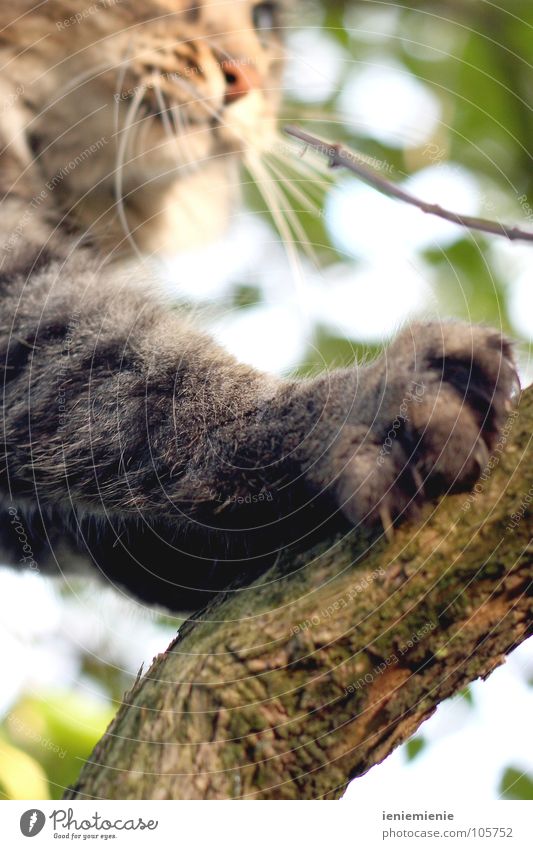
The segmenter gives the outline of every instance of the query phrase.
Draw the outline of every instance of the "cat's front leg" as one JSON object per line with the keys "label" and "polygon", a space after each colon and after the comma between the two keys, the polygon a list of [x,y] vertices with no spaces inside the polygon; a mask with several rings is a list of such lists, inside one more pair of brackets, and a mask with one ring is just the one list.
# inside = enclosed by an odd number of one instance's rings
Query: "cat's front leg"
{"label": "cat's front leg", "polygon": [[[414,324],[402,333],[378,361],[354,377],[348,373],[330,378],[331,399],[324,409],[332,408],[333,427],[329,437],[329,445],[308,469],[315,487],[334,492],[339,507],[354,524],[370,525],[382,522],[387,530],[400,519],[414,515],[422,500],[442,494],[470,489],[478,480],[501,433],[519,385],[510,345],[498,332],[483,327],[454,323]],[[339,399],[344,391],[344,405]]]}

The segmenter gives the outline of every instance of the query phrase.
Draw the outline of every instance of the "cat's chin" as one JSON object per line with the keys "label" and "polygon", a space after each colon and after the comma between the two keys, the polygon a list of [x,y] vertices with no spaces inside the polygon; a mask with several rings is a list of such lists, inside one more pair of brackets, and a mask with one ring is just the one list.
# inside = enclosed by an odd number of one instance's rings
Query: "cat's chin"
{"label": "cat's chin", "polygon": [[211,156],[202,166],[188,172],[178,169],[175,180],[170,180],[165,188],[156,182],[145,184],[131,199],[134,203],[126,205],[125,213],[137,247],[142,254],[170,256],[202,246],[221,237],[226,230],[239,195],[238,159],[231,157]]}

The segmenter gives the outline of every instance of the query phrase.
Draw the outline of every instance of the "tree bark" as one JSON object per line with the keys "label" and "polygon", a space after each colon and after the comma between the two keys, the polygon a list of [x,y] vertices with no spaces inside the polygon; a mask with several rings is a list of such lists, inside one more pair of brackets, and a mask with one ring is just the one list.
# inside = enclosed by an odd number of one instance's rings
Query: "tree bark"
{"label": "tree bark", "polygon": [[522,395],[518,413],[513,413],[474,493],[454,496],[426,508],[421,522],[398,530],[392,543],[359,535],[329,539],[305,554],[287,555],[259,584],[219,599],[201,619],[188,622],[166,652],[156,658],[147,674],[137,681],[66,798],[133,799],[338,798],[350,780],[382,761],[396,746],[408,739],[441,702],[478,677],[485,677],[532,631],[532,537],[533,469],[530,457],[533,427],[533,387]]}

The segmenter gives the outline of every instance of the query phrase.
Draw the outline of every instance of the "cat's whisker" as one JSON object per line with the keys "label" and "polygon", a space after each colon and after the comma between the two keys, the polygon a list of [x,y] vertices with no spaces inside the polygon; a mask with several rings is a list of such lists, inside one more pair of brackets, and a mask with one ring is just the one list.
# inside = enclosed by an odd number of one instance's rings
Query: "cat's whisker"
{"label": "cat's whisker", "polygon": [[333,182],[334,177],[329,167],[320,160],[303,159],[300,152],[296,148],[288,150],[279,139],[278,145],[269,150],[268,155],[277,158],[280,162],[284,162],[299,174],[312,174],[325,180],[329,183]]}
{"label": "cat's whisker", "polygon": [[[247,148],[246,163],[259,191],[263,197],[284,245],[296,285],[302,295],[300,302],[305,305],[304,289],[305,282],[298,250],[298,244],[313,263],[317,263],[316,256],[310,244],[303,227],[289,201],[289,194],[297,198],[304,208],[315,214],[320,205],[317,201],[311,199],[297,186],[286,180],[276,162],[291,167],[296,174],[303,172],[307,181],[311,175],[316,176],[315,172],[307,163],[302,167],[295,167],[291,159],[272,155],[273,162],[267,160],[266,155],[262,160],[259,152],[251,149],[245,133],[232,126],[232,130],[242,139],[243,146]],[[164,99],[156,80],[154,84],[155,93],[162,115],[166,117],[165,125],[166,135],[180,141],[188,163],[193,164],[194,160],[187,148],[187,128],[184,123],[187,117],[186,111],[176,105],[170,107],[173,129],[170,126]],[[203,97],[189,81],[181,77],[175,77],[176,84],[194,98],[193,103],[201,108],[223,126],[225,125],[223,112]],[[137,92],[137,109],[130,110],[128,124],[130,129],[134,123],[137,111],[145,91],[140,96]],[[119,210],[123,226],[127,235],[131,239],[124,209],[122,204]],[[123,139],[122,156],[124,156],[126,145]]]}
{"label": "cat's whisker", "polygon": [[291,163],[272,157],[268,157],[267,160],[271,165],[273,164],[284,177],[287,183],[291,187],[294,197],[297,194],[308,198],[308,203],[314,207],[315,211],[323,208],[326,196],[335,184],[330,181],[319,179],[312,172],[302,171],[291,168]]}
{"label": "cat's whisker", "polygon": [[[292,271],[297,288],[301,294],[300,303],[305,306],[305,281],[297,248],[297,238],[302,246],[308,245],[308,239],[293,209],[285,209],[282,200],[285,196],[280,190],[261,158],[260,153],[250,147],[244,133],[237,130],[232,126],[233,131],[237,133],[247,150],[245,157],[245,163],[271,214],[276,227],[283,242]],[[223,113],[203,98],[199,98],[197,103],[224,126]],[[184,83],[183,87],[189,91],[188,81],[180,79],[176,81]]]}
{"label": "cat's whisker", "polygon": [[[263,195],[272,214],[275,221],[279,222],[280,232],[281,238],[286,238],[288,243],[293,243],[294,241],[291,231],[287,229],[286,222],[284,222],[279,203],[274,202],[276,195],[272,191],[273,181],[256,153],[255,154],[248,150],[245,157],[246,164],[253,178],[264,185],[258,187],[260,191],[265,190],[267,196]],[[198,103],[210,114],[218,120],[224,127],[223,114],[220,110],[215,108],[208,102],[203,99],[199,99]],[[238,135],[246,147],[248,147],[247,140],[244,133],[237,130],[232,126],[232,128]],[[264,182],[268,183],[268,189],[265,189]],[[261,175],[258,181],[257,174]]]}
{"label": "cat's whisker", "polygon": [[145,113],[132,129],[132,132],[136,132],[135,142],[136,146],[136,155],[141,158],[143,151],[147,151],[147,138],[149,134],[153,117],[150,111],[146,110]]}
{"label": "cat's whisker", "polygon": [[131,40],[127,45],[124,53],[123,58],[118,67],[120,70],[117,78],[116,95],[119,95],[115,97],[114,118],[115,133],[118,137],[119,131],[119,125],[120,109],[119,104],[124,85],[128,64],[130,60],[132,48]]}
{"label": "cat's whisker", "polygon": [[330,176],[325,178],[315,173],[304,165],[300,167],[289,158],[281,157],[277,153],[269,152],[263,157],[267,162],[277,168],[279,173],[284,176],[288,184],[292,187],[294,195],[302,195],[308,198],[308,202],[318,209],[323,207],[325,197],[334,184]]}
{"label": "cat's whisker", "polygon": [[[300,142],[282,132],[278,131],[276,135],[276,139],[278,143],[276,147],[276,152],[290,161],[297,161],[312,167],[312,169],[326,176],[327,174],[331,180],[331,169],[327,161],[313,150],[307,148],[303,142]],[[306,156],[307,152],[311,155]]]}
{"label": "cat's whisker", "polygon": [[[205,98],[198,96],[198,100],[194,101],[196,105],[204,109],[211,117],[215,118],[222,127],[230,127],[232,131],[242,141],[244,150],[251,150],[251,139],[247,138],[244,132],[232,124],[230,126],[224,119],[224,114],[222,110],[217,108]],[[187,81],[183,80],[181,77],[175,81],[183,84],[183,86],[187,91],[191,91]]]}
{"label": "cat's whisker", "polygon": [[316,110],[316,107],[307,105],[300,102],[296,108],[291,103],[291,110],[289,116],[282,113],[279,116],[280,123],[294,123],[303,121],[308,122],[317,122],[321,124],[327,123],[330,126],[337,127],[339,131],[345,124],[336,112]]}
{"label": "cat's whisker", "polygon": [[176,134],[173,130],[168,115],[168,108],[161,90],[157,75],[154,75],[152,86],[159,106],[162,123],[168,138],[172,141],[176,138]]}
{"label": "cat's whisker", "polygon": [[176,138],[178,139],[186,164],[191,171],[196,172],[200,170],[200,166],[189,142],[189,137],[190,127],[187,116],[186,110],[182,110],[180,106],[175,105],[171,109],[173,123],[176,128]]}
{"label": "cat's whisker", "polygon": [[184,161],[191,170],[198,171],[198,166],[192,153],[190,143],[188,137],[188,131],[189,127],[185,111],[178,105],[173,104],[171,108],[171,112],[172,122],[175,129],[175,137],[179,144],[180,151]]}
{"label": "cat's whisker", "polygon": [[[281,209],[280,211],[284,213],[288,223],[292,230],[299,246],[314,265],[318,265],[317,257],[313,247],[303,226],[298,217],[298,212],[291,207]],[[284,198],[289,205],[291,202],[291,188],[287,183],[283,175],[276,171],[273,165],[263,162],[263,166],[273,172],[275,179],[271,179],[271,185],[280,201]],[[310,204],[306,203],[307,199],[303,193],[301,202],[306,205],[306,210],[317,216],[319,206],[313,207]]]}
{"label": "cat's whisker", "polygon": [[[295,171],[300,173],[305,176],[319,177],[329,184],[333,183],[335,179],[331,169],[322,159],[312,158],[308,158],[304,159],[299,150],[291,147],[290,152],[284,140],[279,139],[277,147],[270,152],[270,155],[275,156],[281,161],[283,161]],[[302,152],[305,154],[305,147]]]}
{"label": "cat's whisker", "polygon": [[316,176],[291,168],[291,162],[269,153],[263,157],[270,167],[275,167],[279,173],[290,186],[294,188],[293,195],[297,192],[308,199],[308,204],[312,206],[315,211],[323,208],[324,203],[324,199],[327,193],[332,186],[331,182],[317,181]]}
{"label": "cat's whisker", "polygon": [[283,169],[269,159],[266,156],[263,160],[264,164],[271,170],[276,177],[279,185],[287,195],[288,193],[297,200],[305,211],[315,215],[321,210],[321,203],[305,193],[298,183],[308,184],[302,180],[297,182],[283,171]]}
{"label": "cat's whisker", "polygon": [[174,132],[174,136],[181,141],[184,134],[184,127],[181,114],[180,113],[180,107],[178,106],[169,98],[169,104],[168,111]]}

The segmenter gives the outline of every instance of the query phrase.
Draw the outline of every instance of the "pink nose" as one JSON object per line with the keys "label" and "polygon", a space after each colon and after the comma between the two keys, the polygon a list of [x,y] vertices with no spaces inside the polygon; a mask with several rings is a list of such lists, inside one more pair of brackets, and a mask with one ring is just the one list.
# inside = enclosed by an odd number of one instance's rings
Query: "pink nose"
{"label": "pink nose", "polygon": [[228,105],[244,97],[252,90],[260,87],[261,82],[259,73],[254,65],[237,59],[224,60],[221,64],[221,68],[226,80],[226,90],[225,101]]}

